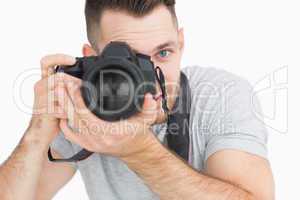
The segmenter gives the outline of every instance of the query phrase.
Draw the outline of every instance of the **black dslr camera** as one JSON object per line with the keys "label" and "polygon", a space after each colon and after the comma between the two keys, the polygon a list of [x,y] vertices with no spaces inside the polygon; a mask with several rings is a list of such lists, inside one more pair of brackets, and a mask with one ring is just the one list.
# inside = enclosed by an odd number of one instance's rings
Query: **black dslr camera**
{"label": "black dslr camera", "polygon": [[112,42],[106,46],[101,55],[97,56],[78,58],[76,64],[71,66],[59,66],[56,68],[56,72],[63,72],[83,80],[83,84],[81,88],[82,96],[86,105],[91,111],[93,113],[100,118],[107,121],[116,121],[128,118],[137,113],[142,106],[144,101],[144,97],[147,92],[155,95],[156,91],[155,85],[157,76],[155,68],[149,56],[136,53],[125,43],[119,42]]}

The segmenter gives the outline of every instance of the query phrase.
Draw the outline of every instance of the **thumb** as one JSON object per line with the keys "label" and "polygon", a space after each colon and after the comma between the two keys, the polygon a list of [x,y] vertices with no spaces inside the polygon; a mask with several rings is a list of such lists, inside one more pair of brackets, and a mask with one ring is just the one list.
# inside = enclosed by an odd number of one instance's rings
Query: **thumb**
{"label": "thumb", "polygon": [[139,114],[139,117],[145,120],[155,121],[157,114],[157,101],[153,98],[152,94],[148,93],[147,93],[144,98],[144,101],[142,110]]}

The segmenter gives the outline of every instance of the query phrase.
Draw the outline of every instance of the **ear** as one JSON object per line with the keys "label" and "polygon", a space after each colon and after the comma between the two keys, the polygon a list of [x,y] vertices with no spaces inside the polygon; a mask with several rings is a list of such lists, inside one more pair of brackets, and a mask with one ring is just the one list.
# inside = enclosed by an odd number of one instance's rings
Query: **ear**
{"label": "ear", "polygon": [[181,53],[182,55],[183,53],[185,44],[184,33],[184,29],[182,28],[181,27],[178,31],[178,36],[179,46]]}
{"label": "ear", "polygon": [[92,56],[96,56],[97,54],[95,50],[88,44],[84,44],[82,50],[82,52],[83,56],[87,57]]}

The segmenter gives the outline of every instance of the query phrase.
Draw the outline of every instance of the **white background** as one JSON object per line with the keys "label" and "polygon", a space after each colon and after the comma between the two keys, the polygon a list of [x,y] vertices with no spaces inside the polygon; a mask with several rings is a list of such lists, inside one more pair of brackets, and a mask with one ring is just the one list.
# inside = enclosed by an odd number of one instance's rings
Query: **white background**
{"label": "white background", "polygon": [[[255,86],[261,79],[275,76],[277,81],[285,84],[279,86],[271,84],[275,87],[267,89],[260,95],[265,114],[272,117],[268,119],[269,131],[269,156],[276,182],[276,199],[299,199],[298,188],[300,170],[299,153],[300,140],[298,124],[299,98],[297,87],[300,83],[298,76],[299,68],[300,38],[299,23],[300,15],[298,1],[286,0],[225,0],[196,1],[178,0],[177,10],[181,26],[185,27],[186,45],[186,50],[182,66],[193,65],[222,68],[246,78]],[[20,73],[30,69],[39,67],[39,59],[46,54],[60,52],[77,56],[81,56],[81,46],[86,40],[84,16],[84,1],[43,0],[43,1],[28,0],[24,1],[1,1],[0,6],[0,68],[1,72],[0,97],[1,124],[0,139],[0,163],[6,159],[17,144],[28,124],[30,116],[19,109],[14,100],[14,83]],[[57,195],[55,199],[87,199],[84,186],[78,173],[73,180]],[[23,99],[28,106],[32,105],[33,95],[32,85],[40,78],[36,75],[23,83],[21,90]],[[288,68],[288,81],[285,74]],[[285,94],[288,89],[288,102]],[[288,112],[288,128],[287,125],[287,110]],[[275,119],[271,114],[275,112]]]}

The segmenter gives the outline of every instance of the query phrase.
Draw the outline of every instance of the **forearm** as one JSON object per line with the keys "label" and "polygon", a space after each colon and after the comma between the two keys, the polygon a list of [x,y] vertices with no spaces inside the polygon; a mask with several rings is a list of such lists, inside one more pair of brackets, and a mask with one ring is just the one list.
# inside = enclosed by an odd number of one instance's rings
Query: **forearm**
{"label": "forearm", "polygon": [[28,130],[24,136],[21,140],[19,144],[11,155],[0,167],[0,193],[1,199],[6,200],[12,200],[25,199],[30,200],[35,199],[36,190],[39,180],[40,175],[42,168],[43,162],[46,157],[46,153],[47,147],[41,142],[37,140],[35,136],[37,133],[33,130]]}
{"label": "forearm", "polygon": [[136,172],[149,186],[151,189],[159,195],[161,199],[183,199],[196,200],[200,199],[205,200],[220,199],[229,200],[244,200],[253,199],[253,197],[247,192],[238,187],[230,184],[204,175],[191,168],[184,162],[167,150],[158,142],[154,142],[147,150],[142,153],[133,155],[128,157],[122,158],[132,170]]}

